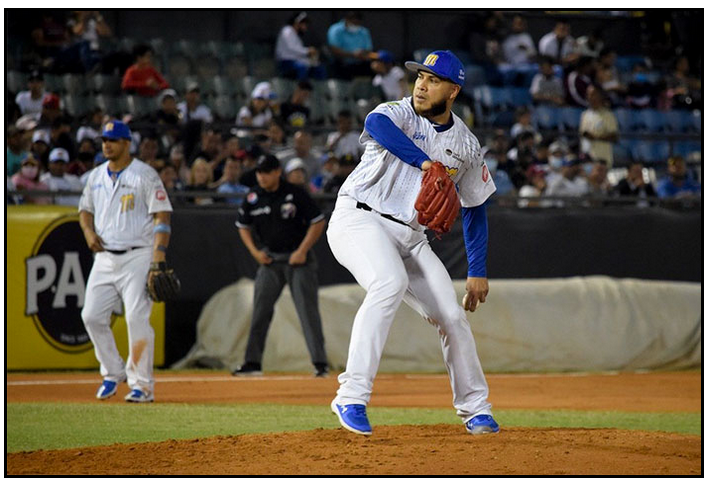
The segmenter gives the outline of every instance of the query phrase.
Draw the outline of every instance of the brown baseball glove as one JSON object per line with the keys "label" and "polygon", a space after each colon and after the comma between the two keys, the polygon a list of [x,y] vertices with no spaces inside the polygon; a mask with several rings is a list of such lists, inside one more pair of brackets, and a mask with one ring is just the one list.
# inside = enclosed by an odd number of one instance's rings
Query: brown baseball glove
{"label": "brown baseball glove", "polygon": [[414,206],[418,213],[418,222],[432,230],[438,235],[449,232],[457,216],[461,205],[456,189],[445,168],[440,162],[433,162],[429,169],[423,174],[421,189],[418,195]]}
{"label": "brown baseball glove", "polygon": [[151,299],[156,302],[160,302],[169,300],[175,298],[179,293],[181,286],[180,282],[173,269],[168,269],[165,262],[152,262],[150,268],[150,274],[147,283],[147,290]]}

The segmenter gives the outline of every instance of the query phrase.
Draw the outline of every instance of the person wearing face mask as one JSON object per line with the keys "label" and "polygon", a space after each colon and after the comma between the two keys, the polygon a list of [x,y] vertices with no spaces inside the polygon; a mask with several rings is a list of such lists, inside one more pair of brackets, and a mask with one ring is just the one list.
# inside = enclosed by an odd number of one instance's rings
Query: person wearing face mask
{"label": "person wearing face mask", "polygon": [[548,149],[549,153],[548,160],[548,164],[552,172],[558,172],[562,167],[565,162],[568,151],[568,147],[563,142],[559,141],[555,141],[550,144]]}
{"label": "person wearing face mask", "polygon": [[499,162],[499,158],[507,159],[504,151],[487,151],[484,155],[484,160],[493,180],[499,195],[506,195],[514,193],[514,186],[509,176],[508,172],[501,168],[503,167]]}
{"label": "person wearing face mask", "polygon": [[96,155],[96,149],[93,139],[85,138],[81,140],[78,149],[76,159],[69,164],[67,168],[67,173],[80,177],[85,173],[94,167],[94,159]]}
{"label": "person wearing face mask", "polygon": [[[22,161],[20,171],[13,175],[11,179],[15,189],[18,191],[29,190],[49,190],[48,186],[40,180],[40,163],[29,153]],[[36,197],[22,196],[24,204],[51,204],[50,198],[42,197]]]}
{"label": "person wearing face mask", "polygon": [[[62,148],[55,148],[50,152],[49,161],[49,171],[45,173],[40,177],[40,181],[46,184],[49,190],[54,191],[81,191],[83,187],[81,182],[77,176],[69,174],[66,172],[70,159],[68,152]],[[79,196],[56,196],[53,204],[68,206],[77,206],[79,201]]]}
{"label": "person wearing face mask", "polygon": [[372,37],[369,30],[362,25],[362,15],[358,12],[352,11],[347,13],[344,19],[330,26],[327,35],[328,44],[334,59],[333,68],[335,77],[343,79],[350,80],[357,76],[371,76],[371,60],[378,57],[373,51]]}

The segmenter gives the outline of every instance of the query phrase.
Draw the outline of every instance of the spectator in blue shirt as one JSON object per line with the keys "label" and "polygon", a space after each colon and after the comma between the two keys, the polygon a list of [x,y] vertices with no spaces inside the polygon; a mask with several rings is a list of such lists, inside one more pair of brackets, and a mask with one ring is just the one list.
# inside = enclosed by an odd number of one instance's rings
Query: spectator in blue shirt
{"label": "spectator in blue shirt", "polygon": [[357,12],[348,12],[344,19],[330,26],[327,35],[328,44],[333,55],[333,62],[334,76],[343,79],[349,80],[357,76],[371,76],[370,62],[374,57],[371,35],[368,29],[362,25],[362,16]]}
{"label": "spectator in blue shirt", "polygon": [[234,158],[230,157],[226,159],[223,175],[222,183],[217,190],[218,193],[234,193],[240,196],[233,198],[225,198],[225,202],[232,204],[240,204],[243,200],[250,190],[250,188],[239,183],[239,180],[242,173],[240,161]]}
{"label": "spectator in blue shirt", "polygon": [[667,178],[661,181],[658,186],[657,191],[658,196],[662,198],[669,198],[696,197],[701,196],[701,186],[687,171],[686,164],[684,158],[680,156],[673,156],[668,159]]}

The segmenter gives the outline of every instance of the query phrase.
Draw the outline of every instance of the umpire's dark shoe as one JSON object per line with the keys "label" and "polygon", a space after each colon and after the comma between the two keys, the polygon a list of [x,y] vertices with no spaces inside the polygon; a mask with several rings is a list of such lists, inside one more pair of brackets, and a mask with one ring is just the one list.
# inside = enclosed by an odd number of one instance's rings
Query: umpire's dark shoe
{"label": "umpire's dark shoe", "polygon": [[232,372],[233,376],[241,377],[258,376],[262,376],[263,374],[261,369],[261,365],[257,363],[245,363]]}
{"label": "umpire's dark shoe", "polygon": [[327,365],[328,364],[321,363],[317,363],[313,365],[315,366],[315,371],[314,373],[316,378],[324,378],[328,376],[329,372]]}

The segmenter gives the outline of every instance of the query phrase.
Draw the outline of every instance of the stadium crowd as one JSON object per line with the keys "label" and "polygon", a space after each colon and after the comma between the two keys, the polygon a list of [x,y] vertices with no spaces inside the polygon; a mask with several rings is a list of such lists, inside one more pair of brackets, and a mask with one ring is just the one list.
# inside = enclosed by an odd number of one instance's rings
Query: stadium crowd
{"label": "stadium crowd", "polygon": [[[169,192],[197,192],[197,196],[179,197],[182,202],[203,205],[221,202],[238,203],[255,183],[255,164],[263,154],[273,154],[281,161],[285,179],[313,193],[336,193],[362,155],[359,125],[366,107],[410,94],[407,78],[392,52],[376,48],[359,12],[349,12],[325,32],[326,47],[304,45],[303,37],[310,27],[310,13],[296,12],[275,35],[272,76],[263,76],[236,60],[240,55],[225,54],[223,65],[204,74],[177,76],[178,69],[157,52],[160,43],[133,44],[130,54],[126,49],[104,50],[114,33],[98,11],[73,11],[64,19],[43,13],[31,35],[33,47],[23,66],[25,84],[13,92],[9,74],[6,104],[7,187],[11,190],[80,191],[90,169],[104,162],[99,137],[103,124],[114,118],[130,123],[133,132],[132,153],[156,169]],[[689,165],[692,153],[666,152],[656,163],[636,158],[618,162],[615,150],[624,130],[613,109],[673,111],[702,109],[702,80],[691,73],[688,57],[680,54],[667,72],[654,69],[644,58],[623,72],[616,50],[596,29],[573,37],[568,20],[553,20],[553,30],[535,42],[524,16],[493,12],[479,28],[482,41],[468,55],[474,60],[471,71],[484,75],[492,85],[523,85],[530,95],[525,103],[513,102],[505,116],[475,118],[469,105],[459,106],[465,121],[475,127],[482,143],[484,157],[501,195],[521,195],[519,206],[558,206],[553,201],[538,202],[537,197],[666,197],[701,196],[701,187]],[[80,110],[75,92],[91,90],[67,84],[79,78],[116,82],[122,103],[98,102],[108,97],[98,93],[92,105]],[[315,113],[325,99],[325,79],[345,82],[355,92],[354,79],[366,79],[364,95],[356,94],[354,103],[333,103]],[[582,109],[569,129],[544,129],[538,108],[566,106]],[[49,203],[54,200],[45,196],[9,197],[8,202]],[[54,203],[76,205],[76,196],[55,197]],[[462,97],[480,106],[478,97],[466,90]],[[48,85],[48,78],[67,80],[62,86]],[[211,191],[236,195],[232,197],[207,197]]]}

